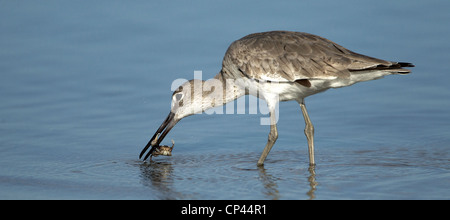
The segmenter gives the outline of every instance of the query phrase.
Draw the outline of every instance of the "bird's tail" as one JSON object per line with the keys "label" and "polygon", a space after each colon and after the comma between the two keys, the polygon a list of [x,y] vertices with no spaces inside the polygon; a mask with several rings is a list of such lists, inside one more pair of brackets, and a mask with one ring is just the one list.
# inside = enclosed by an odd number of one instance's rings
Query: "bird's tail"
{"label": "bird's tail", "polygon": [[371,71],[369,72],[375,71],[379,71],[388,72],[392,74],[408,74],[412,71],[408,69],[404,69],[404,67],[414,67],[416,66],[411,63],[403,62],[390,62],[392,63],[391,65],[387,65],[381,64],[368,68],[355,70],[351,70],[351,72],[364,72]]}
{"label": "bird's tail", "polygon": [[405,62],[395,62],[397,63],[393,63],[391,66],[385,67],[386,69],[386,71],[391,72],[393,74],[408,74],[412,71],[408,69],[403,69],[403,67],[414,67],[416,66],[411,63]]}

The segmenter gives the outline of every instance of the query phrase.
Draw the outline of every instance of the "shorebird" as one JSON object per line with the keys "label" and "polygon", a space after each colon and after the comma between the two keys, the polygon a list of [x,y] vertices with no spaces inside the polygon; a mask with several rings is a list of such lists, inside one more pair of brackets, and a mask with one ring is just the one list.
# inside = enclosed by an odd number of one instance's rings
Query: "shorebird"
{"label": "shorebird", "polygon": [[266,101],[270,114],[270,131],[267,143],[256,165],[263,165],[265,160],[278,137],[275,114],[275,109],[278,102],[295,100],[299,103],[305,122],[305,133],[307,140],[310,166],[315,164],[314,151],[314,128],[307,111],[304,100],[308,96],[324,91],[330,88],[338,88],[351,85],[355,83],[377,79],[393,74],[407,74],[411,71],[402,67],[414,67],[412,63],[387,61],[356,53],[320,36],[300,32],[277,31],[250,34],[233,42],[229,47],[224,56],[221,71],[211,80],[190,80],[179,87],[172,95],[171,111],[140,154],[139,159],[143,156],[150,146],[152,147],[143,159],[145,160],[152,154],[172,128],[183,118],[229,102],[245,95],[253,95]]}

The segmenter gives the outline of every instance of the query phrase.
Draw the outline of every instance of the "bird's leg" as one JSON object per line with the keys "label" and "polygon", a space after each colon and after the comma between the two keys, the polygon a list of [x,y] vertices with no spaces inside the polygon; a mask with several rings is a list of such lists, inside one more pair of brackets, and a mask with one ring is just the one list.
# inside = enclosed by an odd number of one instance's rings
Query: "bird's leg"
{"label": "bird's leg", "polygon": [[305,129],[304,131],[307,138],[308,144],[309,157],[310,165],[314,165],[315,164],[314,155],[314,128],[312,123],[307,112],[307,110],[305,105],[302,101],[300,104],[300,105],[305,122]]}
{"label": "bird's leg", "polygon": [[278,137],[278,135],[276,123],[276,117],[275,110],[270,110],[270,118],[271,122],[270,131],[268,139],[268,141],[259,160],[257,164],[258,166],[262,166],[271,149],[276,141]]}

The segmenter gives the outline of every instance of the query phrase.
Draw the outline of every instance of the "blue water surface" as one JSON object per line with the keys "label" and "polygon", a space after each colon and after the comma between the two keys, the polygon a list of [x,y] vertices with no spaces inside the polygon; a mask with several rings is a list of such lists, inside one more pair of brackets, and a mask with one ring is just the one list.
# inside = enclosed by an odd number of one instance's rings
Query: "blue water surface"
{"label": "blue water surface", "polygon": [[[370,0],[335,1],[177,1],[56,1],[0,1],[0,199],[450,199],[450,169],[450,69],[448,63],[450,59],[450,1]],[[307,32],[323,36],[357,52],[388,60],[412,62],[416,65],[411,74],[403,76],[397,75],[317,94],[306,99],[308,110],[315,127],[316,167],[309,167],[303,117],[297,102],[280,103],[279,137],[263,168],[257,168],[256,163],[266,143],[269,127],[260,125],[261,114],[196,115],[182,119],[163,142],[168,145],[171,139],[176,140],[172,157],[156,157],[153,163],[143,163],[137,156],[169,112],[172,91],[171,84],[176,79],[192,79],[196,70],[202,70],[204,80],[210,78],[220,71],[223,56],[230,43],[248,34],[271,30],[286,30]]]}

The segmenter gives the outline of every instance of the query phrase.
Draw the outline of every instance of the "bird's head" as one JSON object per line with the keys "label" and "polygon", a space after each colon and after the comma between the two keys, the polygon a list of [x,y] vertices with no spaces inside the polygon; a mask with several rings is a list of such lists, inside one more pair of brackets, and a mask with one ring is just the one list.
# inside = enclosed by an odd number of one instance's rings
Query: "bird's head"
{"label": "bird's head", "polygon": [[186,117],[197,113],[201,113],[205,108],[204,101],[206,99],[202,96],[204,95],[203,88],[204,81],[196,79],[186,82],[177,88],[172,95],[171,110],[169,114],[158,129],[145,147],[140,154],[140,159],[150,146],[152,147],[144,158],[145,161],[161,142],[169,132],[181,119]]}
{"label": "bird's head", "polygon": [[175,90],[172,95],[171,107],[171,111],[174,115],[174,120],[178,121],[185,117],[195,114],[203,112],[204,106],[203,101],[207,98],[203,96],[203,89],[204,81],[195,79],[184,83]]}

